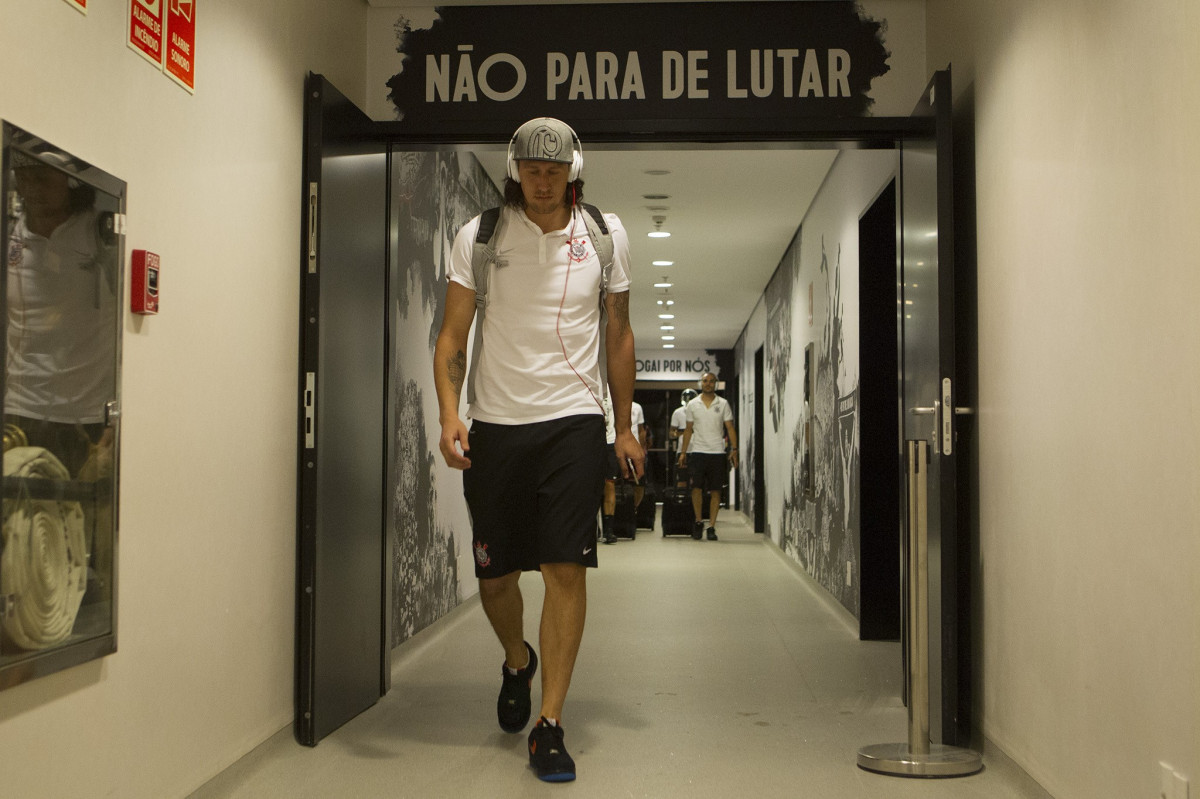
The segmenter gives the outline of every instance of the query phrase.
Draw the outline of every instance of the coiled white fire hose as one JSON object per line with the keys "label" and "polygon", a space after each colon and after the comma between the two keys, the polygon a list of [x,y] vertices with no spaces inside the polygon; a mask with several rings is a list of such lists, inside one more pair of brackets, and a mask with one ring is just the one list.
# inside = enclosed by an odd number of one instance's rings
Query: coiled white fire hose
{"label": "coiled white fire hose", "polygon": [[[86,589],[88,557],[83,512],[78,501],[35,499],[23,492],[16,497],[4,500],[3,554],[0,558],[0,593],[9,598],[2,626],[14,643],[25,649],[45,649],[63,642],[71,633]],[[71,477],[59,459],[42,447],[14,447],[3,454],[3,468],[5,477],[67,481]]]}

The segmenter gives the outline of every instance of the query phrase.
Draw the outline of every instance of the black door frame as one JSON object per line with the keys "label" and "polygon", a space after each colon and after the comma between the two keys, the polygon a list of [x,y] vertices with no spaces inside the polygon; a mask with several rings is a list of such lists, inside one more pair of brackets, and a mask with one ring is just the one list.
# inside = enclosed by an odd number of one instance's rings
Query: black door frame
{"label": "black door frame", "polygon": [[[324,602],[337,603],[348,584],[317,583],[322,564],[321,538],[333,532],[322,527],[318,479],[327,459],[318,425],[314,444],[311,376],[315,376],[319,396],[326,386],[318,369],[320,346],[319,264],[324,256],[321,225],[322,209],[320,198],[322,154],[331,146],[369,152],[507,143],[494,135],[465,136],[413,135],[404,130],[402,123],[370,121],[319,74],[311,74],[306,85],[306,116],[301,273],[302,282],[299,390],[297,568],[296,737],[309,745],[377,700],[389,688],[390,660],[387,644],[388,583],[382,570],[388,561],[381,487],[377,525],[363,524],[354,530],[338,529],[337,535],[367,550],[376,549],[380,554],[379,593],[372,601],[378,608],[378,651],[373,647],[360,659],[376,673],[375,687],[365,693],[359,680],[358,699],[341,719],[316,724],[322,700],[318,692],[340,697],[337,668],[328,674],[319,659],[318,622]],[[711,122],[673,123],[674,129],[662,130],[663,121],[631,119],[578,124],[579,137],[595,143],[678,145],[700,143],[787,144],[840,149],[896,149],[905,141],[936,142],[938,147],[950,145],[938,134],[944,132],[933,116],[906,117],[793,118],[774,120],[770,129],[730,132],[699,129]],[[969,708],[969,697],[960,692],[958,641],[968,642],[961,617],[948,637],[956,644],[941,653],[952,667],[945,672],[944,695],[963,698],[943,706],[945,743],[963,743],[956,735]],[[385,417],[382,411],[376,416],[364,415],[360,421],[377,441],[384,441]],[[386,209],[379,220],[380,270],[387,275]],[[949,69],[935,74],[941,97],[949,98]],[[949,575],[951,594],[962,590],[966,575]],[[354,577],[342,574],[343,583]],[[380,474],[387,472],[380,460]]]}

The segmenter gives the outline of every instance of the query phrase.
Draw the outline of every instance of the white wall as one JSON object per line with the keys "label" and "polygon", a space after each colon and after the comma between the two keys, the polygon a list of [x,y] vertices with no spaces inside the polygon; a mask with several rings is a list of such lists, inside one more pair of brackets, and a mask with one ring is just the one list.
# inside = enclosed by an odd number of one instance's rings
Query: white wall
{"label": "white wall", "polygon": [[322,72],[351,97],[363,102],[365,61],[362,51],[366,8],[362,0],[297,3],[284,0],[217,0],[198,4],[195,96],[189,95],[125,46],[127,2],[92,2],[88,16],[52,0],[2,0],[0,31],[0,116],[129,181],[127,249],[146,248],[163,256],[161,314],[125,322],[119,562],[119,651],[113,656],[0,693],[1,794],[14,797],[71,796],[167,797],[185,794],[291,721],[293,684],[295,451],[301,139],[303,81],[307,70]]}
{"label": "white wall", "polygon": [[1200,64],[1194,39],[1200,28],[1200,3],[1176,1],[929,0],[927,7],[929,68],[953,64],[957,104],[974,97],[978,231],[980,525],[982,729],[1058,798],[1159,797],[1159,760],[1167,761],[1190,778],[1192,797],[1200,791],[1200,458],[1200,325],[1196,321],[1200,290],[1200,148]]}

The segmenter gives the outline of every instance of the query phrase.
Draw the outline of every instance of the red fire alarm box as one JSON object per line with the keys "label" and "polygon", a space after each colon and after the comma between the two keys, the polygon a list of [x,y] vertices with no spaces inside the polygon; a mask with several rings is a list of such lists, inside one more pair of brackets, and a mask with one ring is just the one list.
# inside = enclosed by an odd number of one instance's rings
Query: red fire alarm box
{"label": "red fire alarm box", "polygon": [[133,313],[144,314],[157,314],[159,307],[159,278],[160,260],[158,255],[149,251],[134,249],[132,255],[131,304]]}

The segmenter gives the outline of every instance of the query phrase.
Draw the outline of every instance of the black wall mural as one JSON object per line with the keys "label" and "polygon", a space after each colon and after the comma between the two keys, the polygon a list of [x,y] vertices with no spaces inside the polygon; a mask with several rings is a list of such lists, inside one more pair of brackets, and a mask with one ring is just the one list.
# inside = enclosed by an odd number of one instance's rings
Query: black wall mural
{"label": "black wall mural", "polygon": [[396,646],[455,607],[460,601],[454,536],[437,522],[438,492],[433,478],[434,456],[429,447],[422,404],[422,390],[415,380],[407,379],[394,390],[394,431],[391,462],[394,471],[391,510],[393,545],[392,577],[393,585],[392,623],[392,645]]}
{"label": "black wall mural", "polygon": [[768,409],[773,433],[778,434],[783,414],[783,402],[784,390],[789,376],[792,344],[792,303],[797,301],[793,288],[799,268],[800,240],[801,232],[797,231],[767,287],[765,295],[768,318],[765,348],[766,369],[768,374]]}
{"label": "black wall mural", "polygon": [[[858,574],[859,487],[860,479],[857,404],[857,364],[845,363],[840,245],[811,230],[796,235],[767,289],[766,379],[770,386],[770,416],[779,440],[790,441],[790,450],[782,453],[790,468],[771,473],[791,475],[780,488],[784,496],[778,545],[856,616],[859,610],[858,593],[846,573]],[[806,316],[811,292],[820,292],[826,311],[809,369],[791,368],[793,352],[799,359],[808,348],[807,327],[793,328],[793,319]],[[821,283],[810,288],[801,263],[801,238],[812,236],[820,240],[820,259],[815,276]],[[806,424],[811,441],[812,459],[807,458]],[[805,391],[806,376],[812,385]]]}
{"label": "black wall mural", "polygon": [[440,433],[432,371],[433,346],[443,318],[446,266],[453,238],[460,226],[484,209],[501,203],[499,192],[473,156],[454,152],[393,152],[392,164],[391,351],[388,476],[392,546],[392,643],[395,647],[454,608],[462,598],[458,560],[471,536],[459,475],[443,465],[436,447]]}

